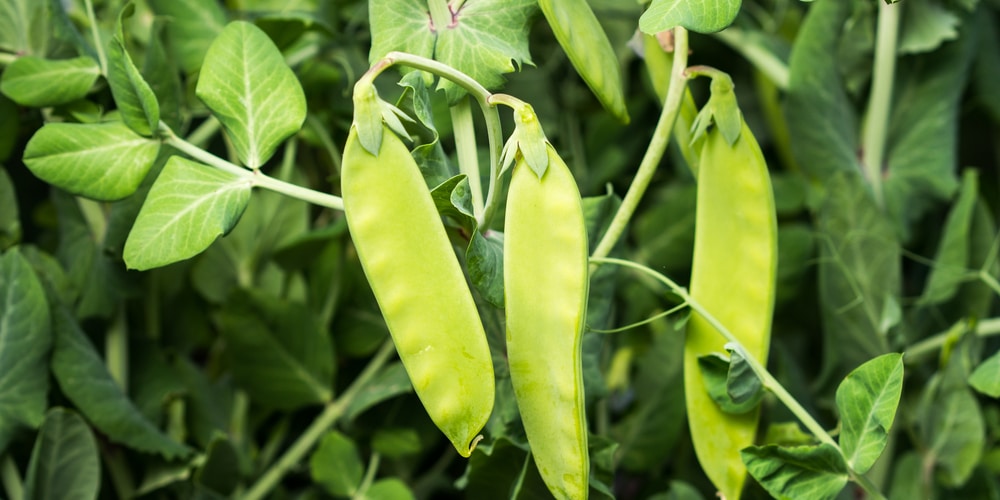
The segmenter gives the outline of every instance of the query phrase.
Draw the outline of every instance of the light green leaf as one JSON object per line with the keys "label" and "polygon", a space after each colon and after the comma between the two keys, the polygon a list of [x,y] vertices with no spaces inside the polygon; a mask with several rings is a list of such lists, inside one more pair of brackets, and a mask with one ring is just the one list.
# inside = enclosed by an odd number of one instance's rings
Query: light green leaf
{"label": "light green leaf", "polygon": [[363,412],[381,402],[399,395],[413,392],[412,384],[401,363],[395,362],[382,369],[365,388],[351,402],[344,413],[344,420],[351,423]]}
{"label": "light green leaf", "polygon": [[885,449],[902,391],[903,379],[903,363],[901,354],[891,353],[870,360],[850,373],[836,390],[836,402],[841,419],[841,432],[839,443],[847,459],[848,465],[858,473],[863,474],[869,470]]}
{"label": "light green leaf", "polygon": [[73,411],[60,408],[55,408],[47,413],[32,452],[25,483],[24,498],[35,500],[93,500],[97,498],[100,486],[100,459],[96,441],[90,429],[84,420]]}
{"label": "light green leaf", "polygon": [[923,466],[920,455],[910,450],[899,457],[894,457],[894,465],[889,500],[910,500],[920,498],[933,498],[934,494],[926,490],[929,485],[924,476]]}
{"label": "light green leaf", "polygon": [[211,43],[223,30],[226,24],[226,16],[219,2],[198,0],[149,0],[154,12],[167,20],[167,31],[171,45],[184,71],[189,74],[196,73],[201,66],[206,53]]}
{"label": "light green leaf", "polygon": [[122,10],[116,23],[116,32],[110,43],[109,54],[108,80],[116,103],[124,123],[137,133],[144,136],[150,136],[156,131],[160,118],[159,105],[155,94],[133,62],[126,48],[123,24],[134,13],[135,7],[133,3],[128,3]]}
{"label": "light green leaf", "polygon": [[406,484],[400,478],[386,478],[374,482],[371,486],[360,498],[364,500],[413,500],[416,498],[413,493]]}
{"label": "light green leaf", "polygon": [[190,449],[171,439],[143,416],[109,373],[103,361],[70,312],[63,306],[53,306],[52,311],[55,339],[51,369],[63,393],[87,418],[91,423],[111,440],[139,451],[159,454],[168,459],[188,456]]}
{"label": "light green leaf", "polygon": [[373,451],[378,453],[388,458],[401,458],[415,455],[422,450],[421,436],[416,429],[409,427],[380,427],[375,433],[372,439],[371,444]]}
{"label": "light green leaf", "polygon": [[[373,63],[392,51],[402,51],[438,60],[464,72],[489,89],[497,88],[505,81],[501,75],[515,70],[515,64],[531,64],[528,42],[529,21],[536,8],[536,0],[481,0],[464,3],[458,12],[451,14],[452,21],[448,26],[436,27],[430,23],[427,2],[420,0],[385,0],[369,3],[369,16],[373,41],[368,61]],[[465,92],[449,81],[442,79],[437,88],[446,90],[450,102],[457,100]]]}
{"label": "light green leaf", "polygon": [[49,39],[48,26],[48,6],[46,2],[37,0],[0,0],[0,48],[13,53],[18,53],[40,55],[44,54]]}
{"label": "light green leaf", "polygon": [[29,140],[24,153],[24,164],[40,179],[72,193],[99,200],[115,200],[124,198],[134,193],[151,168],[159,152],[160,142],[139,136],[120,121],[96,124],[49,123],[45,125]]}
{"label": "light green leaf", "polygon": [[967,169],[964,174],[961,192],[947,218],[931,272],[917,305],[924,306],[944,302],[953,298],[969,274],[971,229],[978,199],[978,172],[973,169]]}
{"label": "light green leaf", "polygon": [[250,168],[257,169],[268,160],[283,141],[301,128],[306,116],[306,101],[301,85],[277,48],[267,35],[253,24],[237,21],[229,24],[209,47],[196,89],[196,94],[222,123],[242,162]]}
{"label": "light green leaf", "polygon": [[579,74],[598,98],[604,107],[624,123],[629,122],[618,60],[609,40],[596,16],[586,0],[539,0],[540,7],[560,44]]}
{"label": "light green leaf", "polygon": [[720,31],[732,24],[740,10],[741,0],[653,0],[648,8],[639,19],[639,27],[642,32],[652,35],[680,26],[699,33],[712,33]]}
{"label": "light green leaf", "polygon": [[0,372],[0,420],[9,426],[19,425],[35,428],[42,423],[46,407],[49,383],[48,372],[48,357],[52,343],[51,325],[46,297],[40,281],[31,266],[18,249],[14,248],[0,256],[0,366],[4,367]]}
{"label": "light green leaf", "polygon": [[239,290],[232,295],[218,316],[218,321],[222,335],[226,342],[225,355],[234,378],[251,396],[258,405],[287,410],[328,402],[332,397],[333,367],[333,352],[330,337],[313,314],[303,305],[265,296],[261,293]]}
{"label": "light green leaf", "polygon": [[189,258],[205,250],[216,238],[229,232],[236,224],[249,202],[251,185],[248,179],[175,156],[167,162],[151,189],[125,244],[123,258],[130,268],[143,270],[161,266]]}
{"label": "light green leaf", "polygon": [[364,467],[355,444],[351,439],[337,431],[333,430],[327,433],[322,439],[310,458],[309,464],[312,479],[326,490],[329,494],[337,496],[351,496],[356,493],[363,477]]}
{"label": "light green leaf", "polygon": [[848,479],[848,470],[843,458],[834,446],[827,444],[815,446],[783,447],[771,445],[761,447],[751,446],[740,452],[750,474],[774,497],[783,500],[799,499],[822,500],[835,498],[845,485]]}
{"label": "light green leaf", "polygon": [[994,398],[1000,398],[1000,351],[997,352],[979,364],[970,376],[968,380],[969,385],[979,392]]}
{"label": "light green leaf", "polygon": [[0,91],[19,104],[34,107],[45,107],[65,104],[86,96],[100,75],[100,68],[94,60],[88,57],[60,60],[48,60],[33,56],[24,56],[16,60],[5,69],[0,80]]}

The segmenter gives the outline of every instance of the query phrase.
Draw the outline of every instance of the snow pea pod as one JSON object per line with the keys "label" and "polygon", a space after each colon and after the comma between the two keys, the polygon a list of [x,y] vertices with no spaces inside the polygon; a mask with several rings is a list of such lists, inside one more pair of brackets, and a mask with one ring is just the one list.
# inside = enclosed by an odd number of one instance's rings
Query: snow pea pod
{"label": "snow pea pod", "polygon": [[[777,257],[777,231],[774,200],[765,160],[749,128],[743,121],[741,132],[734,144],[730,145],[716,127],[709,130],[702,149],[698,174],[695,244],[690,291],[691,297],[709,311],[740,340],[748,353],[766,366],[774,301]],[[738,499],[747,473],[738,451],[753,443],[759,417],[758,409],[739,415],[723,413],[707,393],[699,368],[698,357],[724,351],[725,339],[700,315],[693,313],[688,325],[685,343],[684,372],[687,411],[692,438],[697,456],[706,473],[727,500]]]}
{"label": "snow pea pod", "polygon": [[494,402],[494,373],[489,349],[480,317],[461,268],[418,166],[401,139],[386,126],[377,158],[360,145],[356,128],[352,126],[344,153],[341,187],[349,229],[360,260],[386,322],[402,362],[423,405],[431,418],[463,457],[468,457],[475,446],[474,440],[491,414]]}
{"label": "snow pea pod", "polygon": [[589,462],[581,358],[581,341],[588,287],[587,239],[579,190],[570,171],[551,146],[546,145],[549,165],[540,179],[521,157],[514,166],[508,197],[504,241],[504,272],[508,360],[512,385],[535,462],[549,490],[558,499],[584,499],[588,493]]}

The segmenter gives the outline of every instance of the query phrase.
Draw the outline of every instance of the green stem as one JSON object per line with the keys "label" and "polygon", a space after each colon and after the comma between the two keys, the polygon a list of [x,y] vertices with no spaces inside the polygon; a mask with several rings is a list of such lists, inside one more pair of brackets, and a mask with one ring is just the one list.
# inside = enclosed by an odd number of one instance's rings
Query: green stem
{"label": "green stem", "polygon": [[0,52],[0,67],[5,67],[11,64],[18,59],[18,56],[15,54],[4,52]]}
{"label": "green stem", "polygon": [[260,478],[243,496],[244,500],[258,500],[264,498],[281,480],[287,472],[299,463],[328,429],[337,421],[359,393],[367,386],[395,351],[392,342],[387,340],[365,368],[340,397],[326,406],[322,412],[291,446]]}
{"label": "green stem", "polygon": [[380,455],[378,452],[374,452],[370,458],[368,467],[365,475],[355,494],[352,495],[352,499],[361,499],[366,498],[366,493],[373,483],[380,464]]}
{"label": "green stem", "polygon": [[[934,335],[914,344],[905,350],[904,363],[911,366],[919,364],[929,356],[935,353],[948,343],[956,340],[966,332],[969,324],[962,320],[943,332]],[[976,323],[974,331],[975,335],[982,337],[986,337],[1000,335],[1000,318],[990,318]]]}
{"label": "green stem", "polygon": [[107,58],[105,54],[102,40],[100,36],[97,20],[93,6],[92,0],[84,0],[85,7],[90,25],[95,50],[98,56],[98,60],[102,75],[108,75],[108,67]]}
{"label": "green stem", "polygon": [[479,221],[483,216],[484,206],[481,177],[479,167],[475,133],[475,127],[469,99],[463,97],[455,105],[450,107],[451,118],[457,157],[461,173],[466,174],[471,192],[474,217]]}
{"label": "green stem", "polygon": [[104,208],[101,202],[81,197],[76,197],[77,204],[95,242],[98,246],[102,246],[105,240],[107,228],[107,221]]}
{"label": "green stem", "polygon": [[685,68],[687,64],[688,42],[687,30],[678,26],[674,31],[674,56],[670,83],[662,112],[653,134],[651,141],[641,162],[635,177],[611,222],[607,230],[593,252],[593,256],[599,258],[609,255],[614,246],[625,230],[656,170],[670,141],[672,128],[678,114],[686,86]]}
{"label": "green stem", "polygon": [[428,5],[430,13],[432,25],[432,31],[437,32],[450,26],[452,22],[452,14],[448,4],[447,0],[428,0]]}
{"label": "green stem", "polygon": [[164,142],[198,161],[240,177],[251,181],[252,185],[280,193],[320,206],[337,210],[343,210],[343,203],[342,198],[292,184],[267,176],[258,170],[250,171],[210,153],[178,137],[166,125],[161,122],[160,129]]}
{"label": "green stem", "polygon": [[787,63],[752,38],[747,31],[735,27],[731,27],[715,34],[714,36],[745,57],[756,69],[764,74],[781,90],[787,90],[789,78],[789,69]]}
{"label": "green stem", "polygon": [[128,351],[128,333],[124,309],[120,308],[107,332],[105,346],[106,365],[110,374],[124,392],[128,393],[128,376],[129,372]]}
{"label": "green stem", "polygon": [[900,5],[879,2],[879,9],[875,56],[874,61],[871,93],[864,131],[862,147],[863,165],[877,204],[884,207],[884,194],[882,190],[882,165],[885,155],[895,70],[898,32],[900,16]]}
{"label": "green stem", "polygon": [[24,488],[23,481],[21,477],[16,464],[10,455],[5,455],[0,463],[0,481],[3,485],[9,500],[23,500],[24,496],[23,490]]}

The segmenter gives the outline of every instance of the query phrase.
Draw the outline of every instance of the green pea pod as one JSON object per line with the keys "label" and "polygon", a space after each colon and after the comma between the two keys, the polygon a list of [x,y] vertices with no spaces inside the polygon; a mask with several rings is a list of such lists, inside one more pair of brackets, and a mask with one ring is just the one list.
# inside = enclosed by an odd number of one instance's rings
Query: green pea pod
{"label": "green pea pod", "polygon": [[[731,146],[716,127],[707,133],[701,155],[698,176],[695,243],[690,290],[691,296],[722,323],[762,365],[766,365],[774,300],[777,257],[777,229],[773,194],[765,160],[745,121],[737,141]],[[759,419],[758,409],[741,415],[723,413],[708,394],[699,369],[698,357],[724,351],[725,339],[700,315],[693,313],[687,328],[684,363],[686,402],[692,438],[697,456],[705,472],[727,500],[739,499],[746,475],[746,469],[741,459],[740,450],[752,444]]]}
{"label": "green pea pod", "polygon": [[356,129],[352,127],[345,149],[342,174],[342,192],[349,229],[360,259],[403,364],[422,403],[431,418],[464,457],[468,457],[475,446],[474,440],[491,414],[494,402],[494,372],[485,333],[473,298],[429,191],[415,161],[400,138],[386,127],[377,158],[361,146]]}
{"label": "green pea pod", "polygon": [[508,362],[515,395],[534,460],[548,489],[559,499],[584,499],[588,493],[589,462],[581,358],[581,341],[588,287],[588,249],[580,193],[571,172],[551,146],[547,146],[549,164],[541,180],[521,157],[515,164],[508,196],[505,224],[504,269]]}

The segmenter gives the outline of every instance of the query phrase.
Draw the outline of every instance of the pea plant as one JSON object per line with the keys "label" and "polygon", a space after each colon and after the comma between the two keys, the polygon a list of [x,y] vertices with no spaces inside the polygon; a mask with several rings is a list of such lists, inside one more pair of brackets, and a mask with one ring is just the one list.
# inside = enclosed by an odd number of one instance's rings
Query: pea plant
{"label": "pea plant", "polygon": [[522,499],[649,498],[998,498],[1000,494],[1000,359],[998,194],[1000,190],[1000,2],[993,0],[653,0],[647,3],[606,0],[226,0],[0,0],[0,497],[9,499],[184,498]]}

